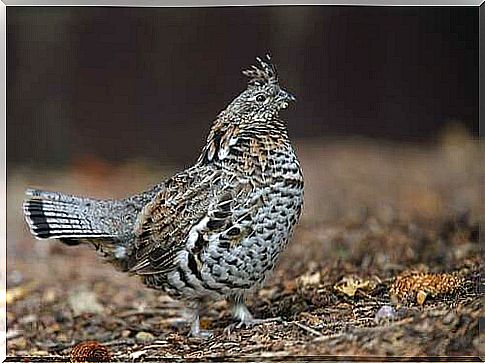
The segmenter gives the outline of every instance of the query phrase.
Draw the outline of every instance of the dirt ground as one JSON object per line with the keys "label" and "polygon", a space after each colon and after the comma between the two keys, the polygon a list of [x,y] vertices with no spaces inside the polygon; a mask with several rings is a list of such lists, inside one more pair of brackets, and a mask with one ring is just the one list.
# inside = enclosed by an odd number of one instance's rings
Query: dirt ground
{"label": "dirt ground", "polygon": [[8,169],[8,229],[7,352],[11,361],[43,360],[49,355],[68,360],[73,346],[86,341],[96,341],[104,347],[88,345],[86,355],[109,351],[112,361],[144,361],[155,357],[176,358],[238,357],[244,361],[253,359],[282,360],[305,356],[484,356],[484,337],[478,330],[484,314],[480,276],[482,272],[479,243],[479,225],[483,211],[480,204],[480,145],[459,129],[444,134],[438,144],[431,146],[377,143],[366,140],[316,140],[296,143],[306,179],[304,215],[291,244],[265,287],[249,298],[249,308],[257,318],[281,317],[278,321],[227,333],[223,329],[232,322],[227,304],[222,301],[208,305],[202,320],[203,327],[214,330],[213,337],[205,341],[188,337],[190,313],[183,305],[159,292],[147,289],[135,278],[121,274],[99,260],[89,248],[67,247],[53,241],[33,241],[21,217],[22,192],[28,186],[105,197],[122,196],[144,188],[172,172],[173,166],[160,167],[138,160],[115,166],[94,160],[79,160],[70,170],[59,171],[18,168]]}

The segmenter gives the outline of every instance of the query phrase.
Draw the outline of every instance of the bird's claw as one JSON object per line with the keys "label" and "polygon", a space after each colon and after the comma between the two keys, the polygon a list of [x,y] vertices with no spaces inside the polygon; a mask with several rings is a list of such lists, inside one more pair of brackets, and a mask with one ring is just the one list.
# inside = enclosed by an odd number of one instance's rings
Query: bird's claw
{"label": "bird's claw", "polygon": [[255,319],[255,318],[249,320],[245,320],[238,322],[229,324],[224,330],[224,332],[228,335],[229,335],[234,331],[232,330],[243,329],[241,328],[247,329],[251,328],[257,325],[274,322],[280,322],[283,320],[279,317],[274,317],[276,318],[259,319]]}
{"label": "bird's claw", "polygon": [[214,334],[213,333],[211,330],[200,330],[196,331],[190,331],[188,335],[190,339],[191,338],[199,339],[203,340],[207,340],[212,338]]}

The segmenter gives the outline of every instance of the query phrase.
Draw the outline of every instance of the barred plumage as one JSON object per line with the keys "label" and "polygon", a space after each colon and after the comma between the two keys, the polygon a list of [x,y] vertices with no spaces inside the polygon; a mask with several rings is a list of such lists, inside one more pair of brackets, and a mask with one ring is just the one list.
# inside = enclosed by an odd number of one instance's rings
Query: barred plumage
{"label": "barred plumage", "polygon": [[[249,78],[248,87],[218,115],[211,128],[206,143],[196,164],[147,191],[123,200],[102,200],[31,190],[24,205],[24,212],[32,232],[38,238],[57,238],[68,244],[91,243],[121,270],[140,276],[147,286],[163,290],[176,297],[197,304],[208,299],[228,298],[233,303],[233,315],[246,325],[256,322],[244,305],[245,295],[262,284],[267,276],[272,271],[280,253],[286,245],[300,216],[303,200],[303,175],[297,158],[288,137],[286,123],[277,116],[295,98],[279,86],[276,70],[268,55],[264,60],[257,58],[259,64],[244,72]],[[197,314],[191,329],[192,334],[201,335]]]}

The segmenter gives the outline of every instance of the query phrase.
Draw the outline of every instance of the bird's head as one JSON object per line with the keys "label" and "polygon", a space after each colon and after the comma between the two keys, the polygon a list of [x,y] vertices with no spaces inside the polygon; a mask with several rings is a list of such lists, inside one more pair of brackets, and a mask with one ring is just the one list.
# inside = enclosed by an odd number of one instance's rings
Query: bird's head
{"label": "bird's head", "polygon": [[266,55],[265,59],[256,58],[259,65],[253,65],[250,69],[242,71],[249,79],[247,89],[237,96],[225,110],[237,115],[244,120],[255,120],[259,121],[277,119],[279,111],[288,107],[289,103],[296,100],[294,96],[279,86],[276,67],[271,62],[270,56]]}
{"label": "bird's head", "polygon": [[228,160],[232,163],[234,155],[231,151],[237,149],[237,153],[245,160],[249,160],[253,154],[267,153],[267,148],[285,147],[289,146],[285,122],[279,119],[279,111],[288,107],[290,102],[295,101],[295,97],[280,87],[275,66],[270,61],[269,54],[263,60],[257,57],[258,65],[242,72],[249,78],[248,87],[234,99],[225,110],[220,113],[213,123],[204,148],[199,160],[201,162],[207,162]]}

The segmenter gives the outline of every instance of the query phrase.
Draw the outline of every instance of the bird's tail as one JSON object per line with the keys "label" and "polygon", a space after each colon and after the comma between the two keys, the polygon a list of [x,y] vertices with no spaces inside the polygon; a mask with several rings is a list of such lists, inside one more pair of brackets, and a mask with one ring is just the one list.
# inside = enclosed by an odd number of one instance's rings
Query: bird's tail
{"label": "bird's tail", "polygon": [[55,238],[67,243],[77,244],[78,240],[94,238],[109,237],[113,237],[113,234],[105,230],[92,220],[93,210],[96,210],[96,206],[100,201],[93,199],[82,198],[60,193],[50,192],[30,189],[25,192],[28,198],[24,203],[23,208],[25,217],[31,232],[38,239],[44,239]]}

